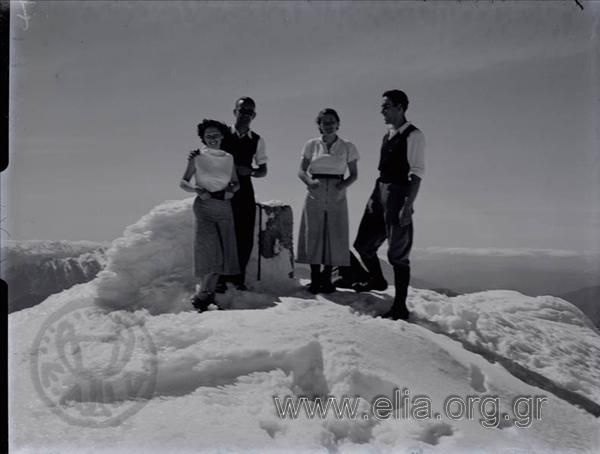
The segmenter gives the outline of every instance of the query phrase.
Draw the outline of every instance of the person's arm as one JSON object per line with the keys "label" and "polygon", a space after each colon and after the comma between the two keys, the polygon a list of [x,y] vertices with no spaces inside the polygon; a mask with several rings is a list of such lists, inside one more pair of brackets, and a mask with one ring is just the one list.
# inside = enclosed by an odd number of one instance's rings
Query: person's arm
{"label": "person's arm", "polygon": [[425,143],[424,136],[420,131],[414,131],[407,139],[407,158],[410,166],[409,177],[409,191],[402,209],[400,213],[400,225],[409,225],[412,221],[412,215],[414,211],[413,206],[419,191],[421,182],[425,171],[424,154]]}
{"label": "person's arm", "polygon": [[357,180],[358,174],[357,165],[357,161],[355,160],[347,163],[349,172],[349,176],[341,181],[337,183],[336,187],[339,189],[344,189],[348,187]]}
{"label": "person's arm", "polygon": [[319,185],[319,181],[312,178],[308,172],[308,168],[311,162],[309,158],[303,157],[301,162],[300,169],[298,173],[299,178],[310,188],[314,188]]}
{"label": "person's arm", "polygon": [[190,152],[188,155],[188,160],[192,160],[201,153],[199,149],[196,149],[191,151]]}
{"label": "person's arm", "polygon": [[338,189],[343,189],[348,187],[357,180],[358,174],[357,165],[359,157],[358,152],[353,144],[348,143],[348,160],[347,164],[349,172],[349,176],[341,181],[336,185]]}
{"label": "person's arm", "polygon": [[261,137],[258,142],[256,152],[254,158],[255,163],[258,167],[253,168],[251,172],[251,176],[257,178],[261,178],[267,176],[267,164],[266,145],[264,139]]}
{"label": "person's arm", "polygon": [[225,198],[228,199],[232,198],[234,193],[240,188],[239,180],[237,174],[236,168],[233,164],[232,166],[231,179],[226,189],[224,190],[226,191]]}
{"label": "person's arm", "polygon": [[187,192],[195,193],[201,195],[208,193],[205,189],[201,188],[194,184],[190,183],[190,178],[194,175],[195,171],[195,164],[193,159],[188,159],[187,166],[183,176],[180,182],[180,188]]}
{"label": "person's arm", "polygon": [[319,181],[312,178],[308,170],[312,160],[312,141],[308,141],[303,148],[302,155],[302,159],[299,171],[298,176],[305,184],[309,188],[315,188],[319,185]]}
{"label": "person's arm", "polygon": [[415,175],[411,175],[409,182],[409,192],[402,209],[400,213],[400,224],[404,226],[410,224],[412,221],[412,215],[414,211],[413,206],[415,200],[417,196],[420,186],[421,178]]}
{"label": "person's arm", "polygon": [[193,159],[188,159],[187,166],[183,176],[180,182],[180,188],[187,192],[196,192],[198,188],[195,184],[191,184],[190,181],[191,178],[195,172],[195,165]]}
{"label": "person's arm", "polygon": [[267,163],[259,165],[257,168],[253,168],[251,174],[252,177],[259,178],[265,177],[267,174]]}

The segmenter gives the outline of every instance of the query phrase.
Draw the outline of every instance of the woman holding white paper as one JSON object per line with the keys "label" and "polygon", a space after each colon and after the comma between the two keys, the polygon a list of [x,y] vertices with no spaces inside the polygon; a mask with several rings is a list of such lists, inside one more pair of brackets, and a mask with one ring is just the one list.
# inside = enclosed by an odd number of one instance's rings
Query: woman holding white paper
{"label": "woman holding white paper", "polygon": [[[238,188],[239,184],[232,155],[220,149],[221,144],[225,136],[230,133],[226,125],[218,121],[205,119],[198,126],[198,134],[203,144],[198,155],[188,161],[186,170],[179,186],[187,192],[193,192],[197,194],[193,207],[196,220],[194,243],[194,273],[197,280],[196,292],[192,298],[192,304],[200,312],[206,310],[210,304],[215,302],[214,290],[220,275],[235,275],[239,273],[239,264],[233,218],[230,199]],[[195,184],[189,182],[195,176]]]}

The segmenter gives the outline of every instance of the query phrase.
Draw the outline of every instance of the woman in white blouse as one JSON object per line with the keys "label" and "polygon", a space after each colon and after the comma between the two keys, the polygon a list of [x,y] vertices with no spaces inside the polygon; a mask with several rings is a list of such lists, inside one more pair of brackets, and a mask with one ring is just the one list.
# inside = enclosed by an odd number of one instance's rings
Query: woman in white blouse
{"label": "woman in white blouse", "polygon": [[[204,119],[198,126],[198,134],[203,144],[198,155],[188,161],[188,165],[179,186],[186,191],[197,194],[193,207],[196,220],[194,244],[194,270],[197,281],[196,293],[192,298],[192,304],[200,312],[206,310],[210,304],[215,302],[214,291],[220,275],[235,275],[239,273],[239,266],[233,217],[230,200],[239,185],[232,155],[220,149],[221,143],[229,130],[226,125],[217,121]],[[191,176],[195,176],[195,184],[190,183]]]}
{"label": "woman in white blouse", "polygon": [[[306,185],[308,190],[302,214],[298,243],[297,262],[311,264],[311,282],[308,289],[313,293],[330,293],[336,290],[331,281],[332,266],[349,266],[349,243],[348,212],[346,196],[346,188],[357,179],[357,163],[359,156],[357,149],[353,144],[338,137],[337,132],[341,121],[335,109],[327,108],[319,112],[316,121],[321,135],[308,141],[303,148],[302,159],[298,176]],[[345,177],[347,170],[349,175]]]}

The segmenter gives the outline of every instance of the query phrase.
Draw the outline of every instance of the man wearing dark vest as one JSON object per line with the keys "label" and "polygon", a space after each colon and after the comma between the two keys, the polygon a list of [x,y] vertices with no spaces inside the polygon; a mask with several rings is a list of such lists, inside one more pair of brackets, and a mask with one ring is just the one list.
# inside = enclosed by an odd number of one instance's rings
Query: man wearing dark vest
{"label": "man wearing dark vest", "polygon": [[417,195],[424,172],[424,149],[425,143],[423,133],[408,121],[405,116],[408,105],[408,99],[405,93],[399,90],[392,90],[384,92],[381,111],[386,124],[390,125],[390,130],[383,138],[378,169],[380,173],[361,220],[354,246],[369,273],[368,281],[357,283],[354,287],[356,291],[385,290],[388,284],[383,275],[377,252],[387,237],[388,245],[388,260],[393,267],[396,292],[392,308],[382,317],[396,320],[409,318],[409,312],[406,306],[406,300],[410,276],[410,267],[409,256],[413,241],[413,204]]}
{"label": "man wearing dark vest", "polygon": [[265,143],[262,137],[250,129],[250,125],[256,114],[256,103],[252,98],[242,97],[236,101],[233,113],[236,119],[235,124],[231,129],[232,135],[223,142],[223,149],[233,155],[240,183],[240,189],[236,192],[231,200],[234,219],[241,274],[235,279],[234,283],[239,290],[246,290],[245,281],[245,271],[252,251],[254,239],[254,229],[256,213],[256,205],[254,191],[251,178],[260,178],[267,175],[267,160]]}
{"label": "man wearing dark vest", "polygon": [[[236,102],[233,112],[236,120],[229,137],[224,138],[221,148],[233,155],[241,189],[235,192],[231,200],[241,274],[233,278],[233,282],[238,290],[247,290],[245,283],[245,272],[252,251],[254,239],[254,229],[256,214],[256,205],[254,191],[251,178],[260,178],[267,175],[267,160],[265,143],[262,137],[250,129],[250,124],[256,116],[256,103],[251,97],[241,97]],[[216,292],[223,292],[227,289],[224,278],[220,278]]]}

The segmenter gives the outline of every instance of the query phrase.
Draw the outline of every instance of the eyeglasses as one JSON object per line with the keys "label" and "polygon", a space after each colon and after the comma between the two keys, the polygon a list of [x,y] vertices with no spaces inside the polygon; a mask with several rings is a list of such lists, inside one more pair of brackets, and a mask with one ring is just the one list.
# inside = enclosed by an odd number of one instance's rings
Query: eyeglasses
{"label": "eyeglasses", "polygon": [[248,115],[252,115],[256,112],[252,109],[245,109],[241,108],[243,109],[238,109],[238,113],[241,114]]}
{"label": "eyeglasses", "polygon": [[204,136],[205,141],[206,140],[213,140],[222,139],[223,137],[223,135],[221,134],[208,134]]}

